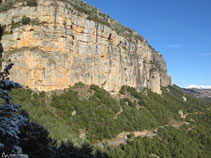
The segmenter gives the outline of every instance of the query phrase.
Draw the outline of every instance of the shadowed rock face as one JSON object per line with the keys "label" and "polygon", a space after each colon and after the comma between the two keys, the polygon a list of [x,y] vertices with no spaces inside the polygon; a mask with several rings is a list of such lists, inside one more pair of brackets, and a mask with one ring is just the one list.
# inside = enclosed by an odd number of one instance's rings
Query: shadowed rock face
{"label": "shadowed rock face", "polygon": [[[115,93],[119,91],[122,85],[128,85],[141,90],[146,87],[157,93],[161,94],[160,86],[166,86],[172,84],[169,78],[165,62],[161,54],[153,49],[143,38],[134,31],[129,29],[129,35],[125,29],[119,31],[122,27],[118,22],[108,17],[104,17],[102,13],[97,11],[99,19],[106,18],[104,20],[111,23],[105,24],[100,21],[94,20],[88,14],[82,13],[75,9],[72,5],[59,1],[44,0],[46,1],[38,0],[38,7],[32,7],[22,4],[26,2],[18,2],[13,5],[13,9],[10,9],[0,14],[0,23],[6,25],[6,30],[7,34],[4,34],[2,42],[5,48],[4,59],[4,64],[10,60],[16,64],[11,73],[11,79],[31,88],[41,90],[48,91],[56,89],[63,89],[80,81],[86,84],[96,84],[111,92]],[[23,26],[21,22],[24,16],[31,19],[31,23]]]}

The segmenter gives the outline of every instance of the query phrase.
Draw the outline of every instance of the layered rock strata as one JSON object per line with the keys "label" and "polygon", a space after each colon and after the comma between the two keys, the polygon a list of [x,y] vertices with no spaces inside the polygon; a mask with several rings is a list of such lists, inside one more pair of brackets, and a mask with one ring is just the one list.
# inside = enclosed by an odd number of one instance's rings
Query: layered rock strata
{"label": "layered rock strata", "polygon": [[[63,1],[43,0],[37,0],[37,6],[28,6],[26,1],[18,1],[14,3],[12,7],[5,11],[0,13],[0,23],[5,29],[5,33],[2,40],[5,52],[3,56],[4,64],[9,61],[15,62],[14,67],[11,72],[11,80],[14,80],[33,89],[48,91],[66,88],[80,81],[86,84],[96,84],[104,88],[110,92],[118,92],[122,85],[127,85],[140,90],[144,88],[148,88],[157,93],[161,94],[160,87],[172,84],[167,72],[166,64],[161,54],[153,49],[146,41],[143,37],[139,35],[134,31],[123,26],[116,21],[112,19],[95,8],[95,12],[92,14],[89,12],[83,11],[73,3],[67,3]],[[83,4],[89,9],[93,7],[81,1],[79,2]]]}

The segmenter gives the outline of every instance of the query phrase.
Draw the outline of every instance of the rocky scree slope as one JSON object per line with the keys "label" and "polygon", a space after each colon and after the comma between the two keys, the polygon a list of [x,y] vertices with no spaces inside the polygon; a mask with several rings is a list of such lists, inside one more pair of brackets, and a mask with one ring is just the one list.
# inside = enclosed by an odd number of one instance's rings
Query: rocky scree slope
{"label": "rocky scree slope", "polygon": [[63,89],[80,81],[86,84],[96,84],[110,92],[118,92],[122,85],[127,85],[140,90],[144,88],[148,88],[157,93],[161,94],[160,86],[165,86],[172,85],[171,79],[168,75],[166,65],[162,55],[151,47],[143,37],[133,30],[122,25],[117,21],[112,19],[107,15],[85,2],[76,0],[37,0],[32,3],[28,0],[8,0],[0,6],[0,24],[4,27],[5,31],[2,41],[5,51],[3,58],[3,66],[9,61],[15,62],[15,65],[11,73],[11,79],[31,88],[42,91],[49,91],[57,89]]}

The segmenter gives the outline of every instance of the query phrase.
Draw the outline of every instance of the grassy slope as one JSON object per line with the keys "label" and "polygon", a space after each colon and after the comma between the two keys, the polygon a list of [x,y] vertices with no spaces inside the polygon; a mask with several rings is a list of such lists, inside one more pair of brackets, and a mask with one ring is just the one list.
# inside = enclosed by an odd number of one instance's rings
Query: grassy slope
{"label": "grassy slope", "polygon": [[[139,157],[147,157],[151,154],[155,154],[162,157],[181,157],[185,154],[187,158],[195,155],[204,155],[205,158],[209,152],[210,143],[211,139],[209,135],[211,134],[210,124],[211,111],[207,108],[211,108],[210,103],[197,99],[188,94],[184,94],[177,86],[164,88],[162,97],[146,89],[143,94],[138,92],[133,88],[124,86],[121,91],[122,95],[120,100],[117,100],[111,97],[109,93],[95,85],[91,85],[87,92],[91,95],[87,98],[81,97],[77,90],[84,87],[84,85],[80,83],[73,87],[66,89],[61,94],[51,93],[50,96],[44,92],[38,93],[23,89],[16,90],[12,93],[14,102],[17,103],[22,104],[24,109],[28,111],[32,120],[44,125],[50,131],[50,135],[58,140],[71,140],[77,144],[80,142],[79,137],[80,129],[86,129],[87,140],[94,143],[100,140],[112,138],[123,131],[140,131],[146,129],[154,129],[167,124],[171,120],[187,121],[191,123],[178,129],[168,126],[159,130],[159,135],[152,139],[146,138],[138,138],[126,145],[121,146],[117,148],[106,147],[106,151],[115,158],[130,157],[136,157],[140,155]],[[178,115],[178,110],[182,110],[184,114],[190,113],[184,120]],[[120,111],[120,107],[122,107],[123,111],[115,120],[114,115]],[[202,112],[202,114],[195,115],[194,112]],[[184,101],[183,96],[187,97],[187,101]]]}

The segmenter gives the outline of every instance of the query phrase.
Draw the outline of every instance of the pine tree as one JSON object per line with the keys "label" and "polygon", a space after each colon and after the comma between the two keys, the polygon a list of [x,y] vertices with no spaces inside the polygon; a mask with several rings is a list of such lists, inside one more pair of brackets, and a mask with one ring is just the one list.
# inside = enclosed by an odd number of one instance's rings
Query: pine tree
{"label": "pine tree", "polygon": [[4,71],[0,73],[0,97],[4,102],[5,103],[0,105],[0,148],[1,154],[2,151],[10,153],[22,153],[22,148],[18,145],[20,145],[20,139],[18,135],[21,133],[20,130],[22,127],[26,126],[28,119],[28,118],[18,113],[18,109],[22,106],[15,104],[11,103],[12,98],[9,93],[12,89],[17,88],[21,88],[22,86],[18,83],[9,80],[9,70],[12,68],[13,64],[9,64],[9,65],[5,67]]}

